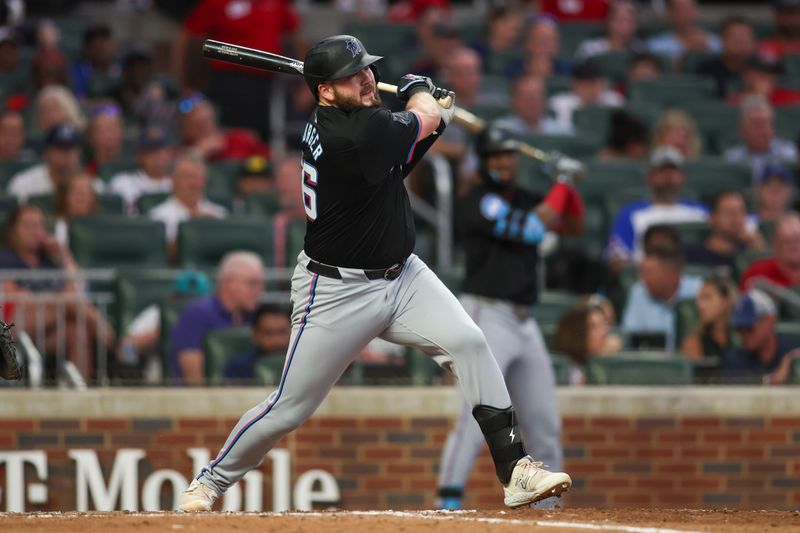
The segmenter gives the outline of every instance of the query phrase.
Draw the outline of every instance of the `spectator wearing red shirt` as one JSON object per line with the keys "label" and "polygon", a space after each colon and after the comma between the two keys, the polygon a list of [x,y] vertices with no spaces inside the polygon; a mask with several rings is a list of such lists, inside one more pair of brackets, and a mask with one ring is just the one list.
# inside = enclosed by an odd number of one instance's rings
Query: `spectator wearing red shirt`
{"label": "spectator wearing red shirt", "polygon": [[800,286],[800,216],[796,213],[791,213],[783,216],[777,221],[772,243],[774,257],[753,262],[742,276],[741,286],[744,291],[750,289],[755,281],[760,278],[764,278],[768,281],[783,287]]}
{"label": "spectator wearing red shirt", "polygon": [[758,46],[758,53],[767,60],[776,61],[781,60],[785,54],[800,54],[800,0],[774,0],[774,6],[776,33],[762,40]]}
{"label": "spectator wearing red shirt", "polygon": [[783,87],[779,87],[777,77],[782,70],[778,64],[766,61],[758,56],[752,56],[743,74],[744,86],[742,91],[729,95],[729,102],[737,106],[748,94],[758,94],[764,97],[775,107],[800,104],[800,91]]}
{"label": "spectator wearing red shirt", "polygon": [[269,148],[259,140],[257,136],[251,131],[239,128],[221,129],[218,124],[212,104],[202,94],[196,93],[179,102],[180,126],[181,139],[184,146],[194,149],[208,161],[231,160],[241,160],[254,155],[269,156]]}
{"label": "spectator wearing red shirt", "polygon": [[555,16],[560,22],[579,21],[605,21],[609,7],[609,0],[538,0],[539,8],[537,11]]}
{"label": "spectator wearing red shirt", "polygon": [[[192,90],[198,88],[186,86],[186,59],[191,39],[210,38],[283,55],[302,56],[303,50],[298,30],[301,21],[288,0],[201,0],[185,21],[175,40],[173,57],[175,74],[183,87]],[[221,62],[211,63],[212,73],[209,85],[209,96],[219,108],[221,122],[226,126],[237,126],[255,130],[265,139],[269,137],[269,105],[273,77],[265,73]],[[291,41],[289,49],[283,45],[286,38]]]}

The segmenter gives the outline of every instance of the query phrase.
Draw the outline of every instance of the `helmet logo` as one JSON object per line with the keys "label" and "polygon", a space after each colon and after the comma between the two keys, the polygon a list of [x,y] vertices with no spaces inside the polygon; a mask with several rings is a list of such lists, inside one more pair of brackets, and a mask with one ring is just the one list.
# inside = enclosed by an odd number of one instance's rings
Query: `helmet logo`
{"label": "helmet logo", "polygon": [[348,39],[346,42],[346,49],[352,54],[353,58],[357,57],[358,55],[362,53],[362,49],[359,43],[354,39]]}

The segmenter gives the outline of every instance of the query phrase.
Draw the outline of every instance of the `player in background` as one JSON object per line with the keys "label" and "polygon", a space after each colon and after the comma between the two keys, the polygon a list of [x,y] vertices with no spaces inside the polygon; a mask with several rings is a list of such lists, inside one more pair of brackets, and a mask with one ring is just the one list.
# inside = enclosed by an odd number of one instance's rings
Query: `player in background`
{"label": "player in background", "polygon": [[[516,414],[523,442],[531,454],[554,471],[562,469],[561,424],[555,401],[555,379],[544,339],[530,312],[538,297],[537,277],[538,246],[548,229],[567,236],[582,232],[584,206],[572,183],[577,167],[571,168],[572,162],[564,159],[553,166],[558,180],[544,198],[517,186],[515,182],[518,166],[518,142],[507,129],[491,123],[476,139],[480,181],[471,188],[457,209],[457,226],[462,233],[467,265],[461,303],[484,334],[503,374]],[[472,417],[469,406],[465,405],[455,427],[448,436],[441,458],[438,484],[439,506],[448,509],[460,509],[465,484],[483,443],[481,429]]]}
{"label": "player in background", "polygon": [[367,53],[358,39],[343,34],[319,41],[305,57],[304,76],[318,103],[304,129],[302,170],[298,168],[308,221],[305,242],[292,278],[292,335],[279,385],[268,398],[242,416],[216,458],[204,467],[180,498],[181,511],[207,511],[225,490],[258,465],[279,440],[310,417],[357,354],[375,336],[402,345],[415,346],[455,372],[463,394],[488,443],[505,496],[506,506],[515,507],[562,493],[572,484],[568,474],[548,472],[525,453],[516,423],[516,417],[500,371],[481,332],[449,290],[413,252],[415,237],[413,214],[403,180],[453,118],[452,94],[434,86],[429,78],[411,75],[401,77],[397,96],[407,109],[396,113],[380,108],[375,63],[381,58]]}

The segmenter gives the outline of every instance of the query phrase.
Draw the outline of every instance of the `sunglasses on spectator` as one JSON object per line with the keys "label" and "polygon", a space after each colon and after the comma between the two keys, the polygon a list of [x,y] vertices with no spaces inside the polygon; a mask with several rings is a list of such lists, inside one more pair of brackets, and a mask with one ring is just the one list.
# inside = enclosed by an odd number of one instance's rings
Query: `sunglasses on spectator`
{"label": "sunglasses on spectator", "polygon": [[190,112],[198,105],[206,101],[206,98],[202,94],[198,93],[193,93],[193,94],[179,101],[178,108],[180,113],[185,114]]}
{"label": "sunglasses on spectator", "polygon": [[106,104],[100,104],[93,107],[91,115],[94,118],[101,116],[107,116],[116,117],[120,116],[121,112],[120,108],[117,104],[111,103]]}

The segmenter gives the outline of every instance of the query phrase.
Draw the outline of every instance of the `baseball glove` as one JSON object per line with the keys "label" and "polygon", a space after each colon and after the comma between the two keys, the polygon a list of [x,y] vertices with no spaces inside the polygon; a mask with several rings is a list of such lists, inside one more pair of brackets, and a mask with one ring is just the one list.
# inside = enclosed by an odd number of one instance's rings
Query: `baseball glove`
{"label": "baseball glove", "polygon": [[9,380],[20,380],[22,376],[22,372],[18,363],[16,345],[11,333],[11,330],[14,324],[7,324],[0,319],[0,377]]}

